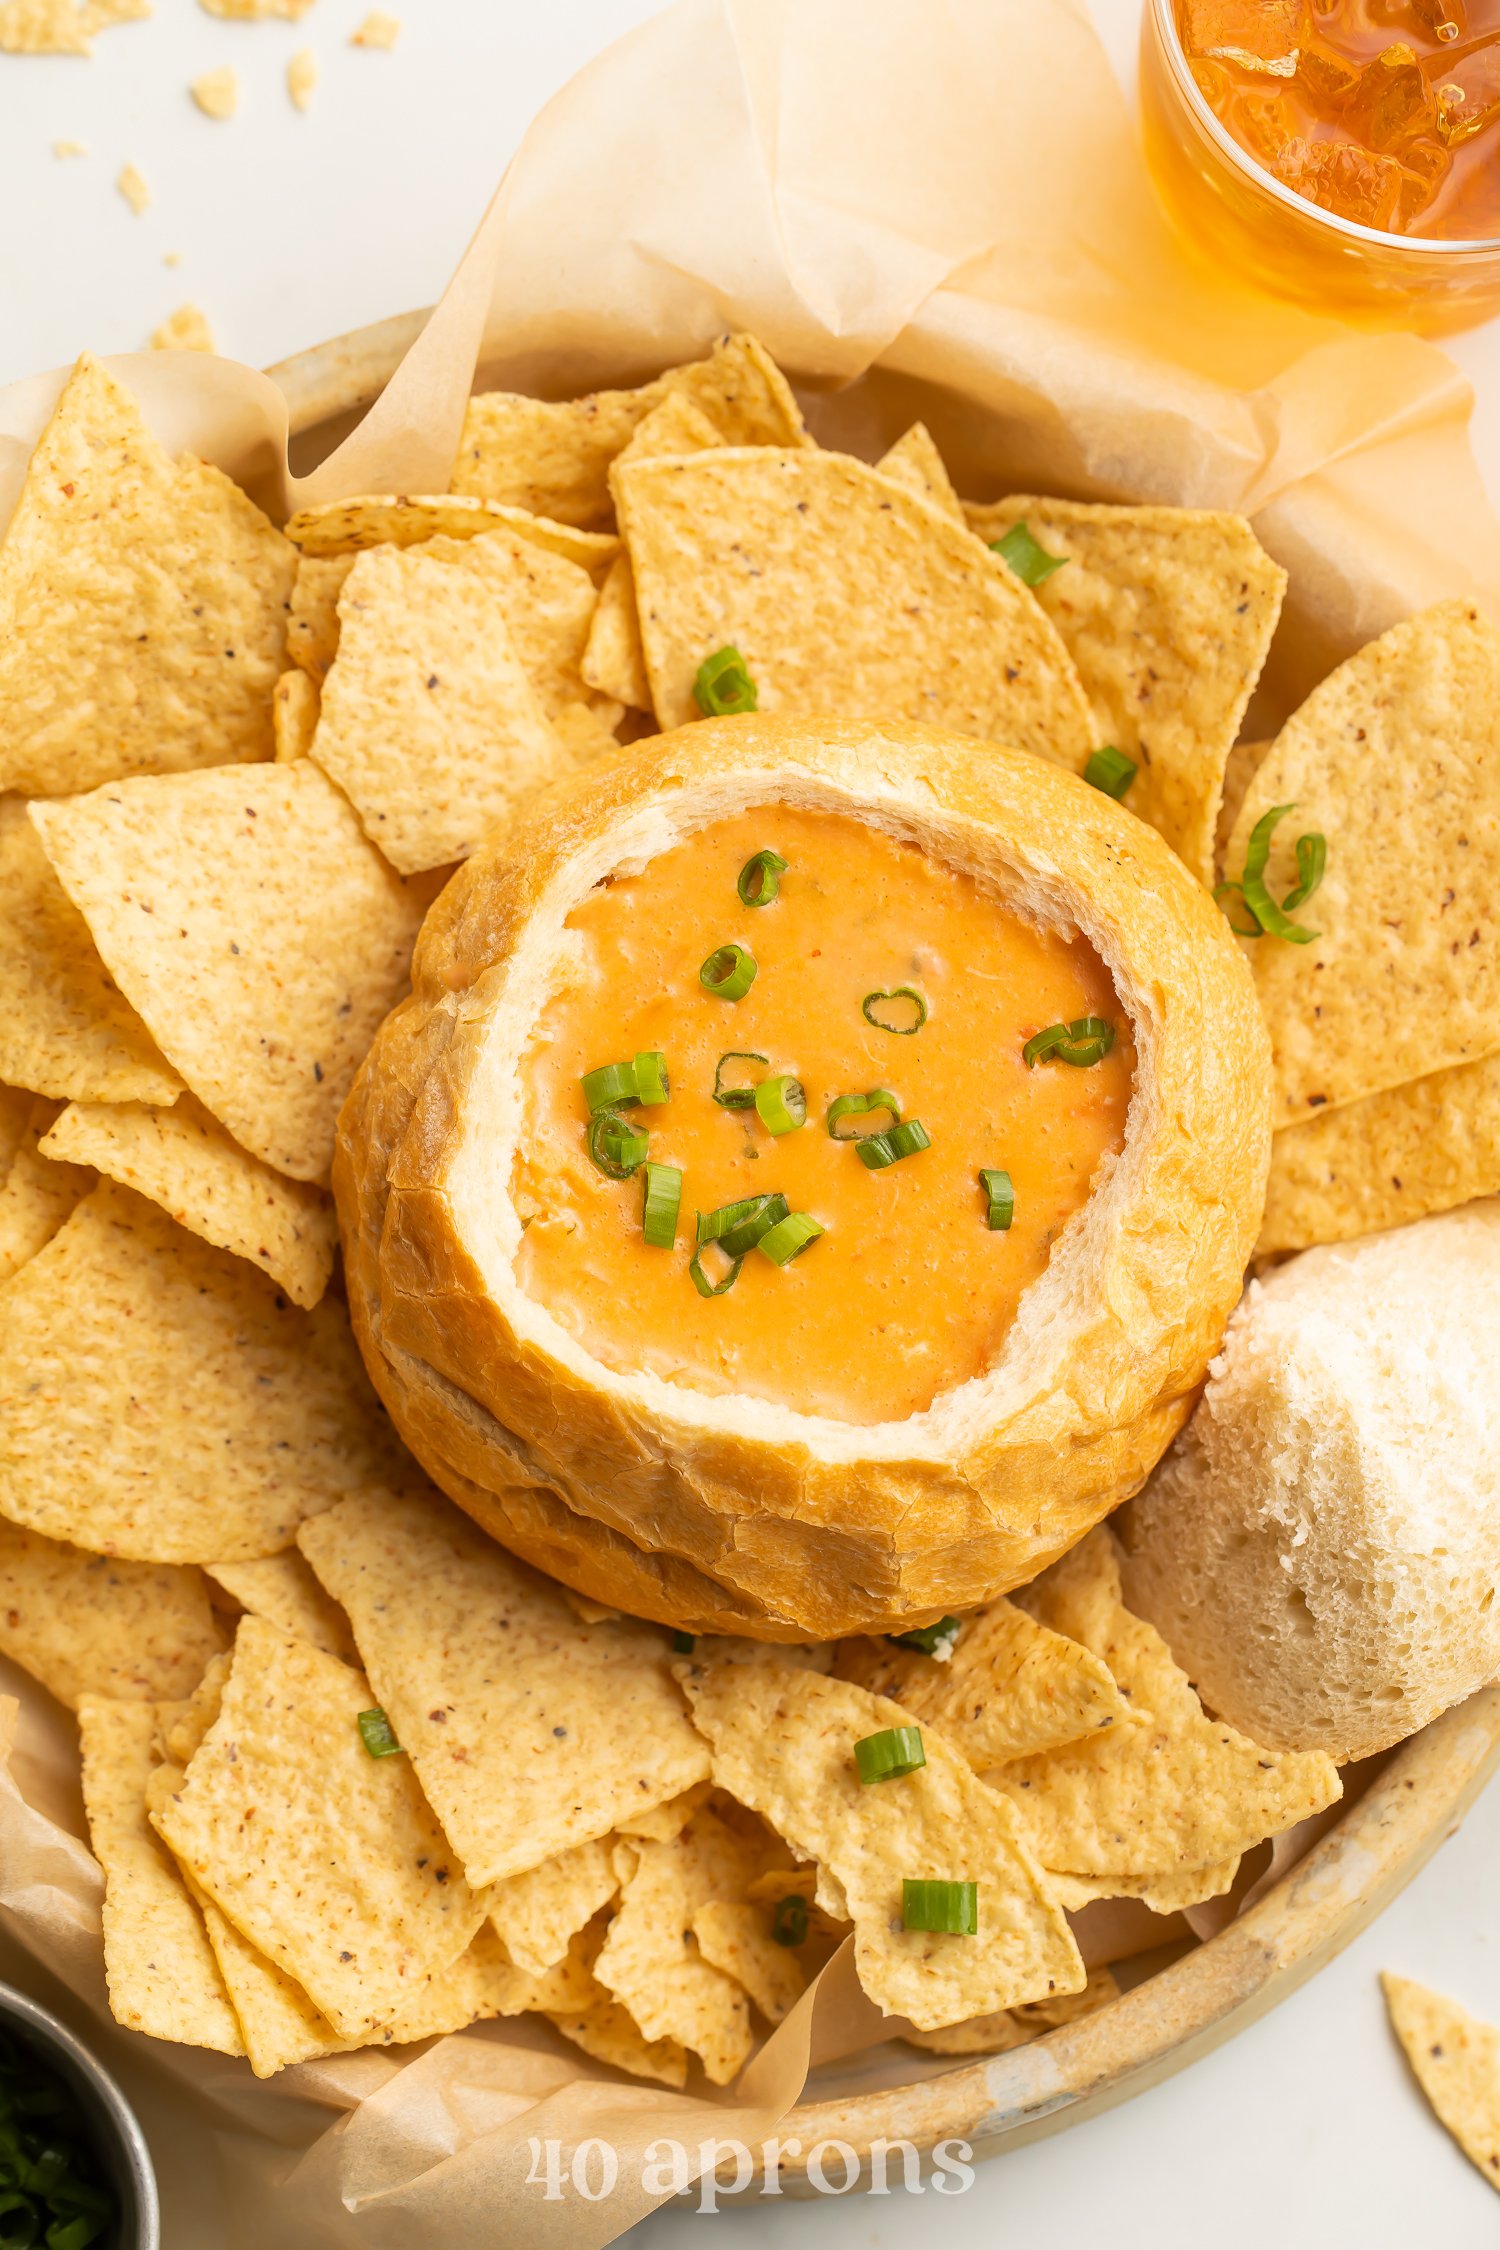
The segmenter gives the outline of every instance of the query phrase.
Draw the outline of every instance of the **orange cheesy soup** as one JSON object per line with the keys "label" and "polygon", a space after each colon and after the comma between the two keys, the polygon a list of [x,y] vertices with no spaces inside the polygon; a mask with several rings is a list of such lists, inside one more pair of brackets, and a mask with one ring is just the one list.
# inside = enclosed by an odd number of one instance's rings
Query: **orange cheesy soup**
{"label": "orange cheesy soup", "polygon": [[[963,872],[848,816],[771,805],[709,826],[635,873],[602,884],[568,917],[581,965],[547,1005],[523,1062],[524,1116],[512,1187],[524,1230],[517,1268],[521,1286],[604,1364],[717,1394],[740,1393],[861,1425],[905,1418],[989,1367],[1061,1227],[1086,1198],[1102,1155],[1122,1147],[1134,1062],[1129,1023],[1103,964],[1088,944],[1029,925]],[[751,1247],[723,1293],[704,1297],[691,1274],[699,1214],[775,1195],[823,1230],[784,1265]],[[628,1100],[596,1116],[595,1146],[615,1171],[638,1160],[649,1135],[648,1164],[612,1179],[591,1158],[585,1074],[659,1053],[666,1067],[667,1099]],[[895,1160],[868,1169],[854,1142],[829,1136],[829,1104],[880,1089],[923,1131],[897,1136]],[[1105,1020],[1114,1045],[1093,1064],[1023,1060],[1025,1042],[1052,1024]],[[754,961],[754,979],[738,999],[705,990],[699,968],[730,945]],[[769,904],[746,906],[738,892],[742,868],[764,850],[786,861]],[[798,1109],[796,1086],[772,1088],[761,1111],[715,1102],[716,1073],[726,1090],[793,1078],[804,1092],[806,1123],[783,1131]],[[669,1224],[674,1171],[682,1175],[674,1244],[654,1247],[642,1232],[648,1180]],[[994,1227],[982,1170],[1010,1175],[1013,1222]],[[840,1115],[839,1133],[891,1132],[898,1118],[877,1109]],[[703,1284],[716,1287],[734,1268],[715,1242],[700,1253]],[[749,1233],[781,1209],[753,1206]],[[764,1237],[773,1251],[789,1247],[786,1229]],[[643,1092],[660,1096],[648,1063]]]}

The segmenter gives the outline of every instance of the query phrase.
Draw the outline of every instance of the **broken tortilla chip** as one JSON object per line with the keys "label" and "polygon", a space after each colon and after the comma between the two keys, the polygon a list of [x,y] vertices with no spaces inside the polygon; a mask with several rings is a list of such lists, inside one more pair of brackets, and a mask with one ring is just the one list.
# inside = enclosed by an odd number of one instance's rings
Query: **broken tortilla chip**
{"label": "broken tortilla chip", "polygon": [[631,1839],[669,1840],[677,1836],[696,1810],[712,1793],[713,1785],[711,1779],[704,1779],[689,1789],[651,1809],[622,1816],[617,1825],[617,1835]]}
{"label": "broken tortilla chip", "polygon": [[179,307],[152,332],[149,347],[155,350],[185,350],[211,354],[216,352],[217,344],[207,317],[196,304],[189,302]]}
{"label": "broken tortilla chip", "polygon": [[189,457],[175,464],[151,435],[133,399],[99,362],[85,355],[72,374],[33,456],[14,515],[0,543],[0,787],[51,795],[78,792],[129,774],[173,772],[271,756],[270,692],[283,664],[295,550],[227,476]]}
{"label": "broken tortilla chip", "polygon": [[1030,591],[966,530],[860,461],[828,452],[742,449],[636,461],[617,472],[615,487],[634,574],[643,645],[657,719],[668,729],[698,716],[693,684],[704,660],[728,644],[738,650],[756,687],[760,712],[830,708],[891,721],[904,718],[1019,747],[1079,769],[1095,745],[1093,724],[1071,658]]}
{"label": "broken tortilla chip", "polygon": [[693,1910],[690,1927],[702,1959],[741,1986],[764,2018],[773,2025],[781,2023],[807,1987],[800,1947],[780,1943],[773,1935],[773,1908],[767,1904],[743,1900],[711,1899]]}
{"label": "broken tortilla chip", "polygon": [[516,1561],[435,1494],[429,1499],[365,1492],[339,1509],[302,1547],[327,1592],[345,1608],[377,1695],[471,1881],[482,1886],[521,1872],[614,1828],[622,1816],[663,1803],[707,1775],[708,1751],[689,1722],[669,1676],[666,1637],[635,1622],[583,1624],[551,1583]]}
{"label": "broken tortilla chip", "polygon": [[50,1241],[94,1183],[94,1174],[81,1165],[55,1162],[40,1152],[40,1145],[57,1114],[56,1105],[40,1098],[25,1097],[28,1105],[27,1124],[0,1183],[0,1282],[7,1280]]}
{"label": "broken tortilla chip", "polygon": [[220,1714],[191,1760],[180,1788],[155,1814],[157,1828],[189,1874],[244,1936],[295,1980],[344,2038],[368,2036],[414,2000],[429,1977],[459,1959],[483,1921],[487,1903],[466,1884],[403,1756],[373,1757],[365,1750],[356,1720],[374,1701],[364,1676],[258,1617],[240,1623]]}
{"label": "broken tortilla chip", "polygon": [[863,1638],[840,1643],[836,1659],[837,1674],[901,1705],[914,1716],[935,1725],[978,1770],[1074,1741],[1117,1723],[1133,1724],[1132,1708],[1121,1695],[1107,1666],[1087,1649],[1045,1628],[1003,1596],[963,1622],[946,1662],[887,1640]]}
{"label": "broken tortilla chip", "polygon": [[[673,1668],[713,1749],[714,1780],[742,1804],[754,1808],[797,1853],[817,1861],[816,1896],[826,1911],[854,1922],[856,1967],[863,1990],[882,2008],[927,2030],[1084,1985],[1086,1974],[1061,1909],[1052,1896],[1017,1815],[933,1729],[922,1729],[926,1764],[896,1781],[866,1787],[859,1779],[853,1752],[858,1740],[910,1721],[900,1707],[853,1684],[806,1670],[686,1661]],[[978,1938],[925,1933],[903,1927],[903,1881],[908,1878],[974,1882],[978,1889]]]}
{"label": "broken tortilla chip", "polygon": [[158,1204],[171,1218],[208,1242],[254,1264],[280,1284],[295,1304],[309,1309],[321,1299],[331,1275],[338,1241],[333,1206],[316,1188],[288,1178],[246,1153],[191,1096],[185,1095],[169,1110],[136,1103],[71,1104],[49,1129],[41,1145],[43,1155],[90,1167]]}
{"label": "broken tortilla chip", "polygon": [[338,599],[356,558],[353,552],[325,559],[304,555],[299,563],[291,594],[287,642],[288,656],[319,688],[337,654],[339,641]]}
{"label": "broken tortilla chip", "polygon": [[342,1304],[330,1298],[308,1313],[295,1308],[249,1263],[208,1245],[128,1189],[103,1180],[78,1206],[56,1236],[5,1285],[0,1300],[0,1487],[5,1515],[18,1524],[93,1551],[153,1562],[206,1562],[267,1555],[291,1544],[300,1521],[361,1485],[401,1472],[402,1457],[367,1382]]}
{"label": "broken tortilla chip", "polygon": [[1098,2011],[1120,1995],[1120,1986],[1109,1967],[1091,1968],[1083,1990],[996,2013],[929,2033],[908,2029],[900,2034],[907,2043],[929,2053],[954,2056],[1008,2051],[1044,2035],[1050,2030]]}
{"label": "broken tortilla chip", "polygon": [[440,535],[461,540],[505,530],[515,539],[597,574],[606,571],[618,556],[620,543],[616,535],[587,532],[516,507],[457,492],[438,496],[364,496],[321,503],[297,513],[286,526],[286,535],[300,550],[304,560],[348,557],[372,547],[391,545],[403,548],[424,544]]}
{"label": "broken tortilla chip", "polygon": [[581,1969],[586,1980],[582,1995],[565,2007],[547,2011],[554,2027],[593,2059],[636,2076],[679,2090],[686,2084],[687,2051],[674,2040],[647,2041],[629,2013],[594,1977],[592,1968],[606,1936],[608,1925],[602,1916],[571,1942],[568,1967]]}
{"label": "broken tortilla chip", "polygon": [[707,414],[684,391],[670,391],[640,422],[610,468],[611,486],[617,472],[634,460],[665,455],[684,455],[723,447],[726,441]]}
{"label": "broken tortilla chip", "polygon": [[1384,1971],[1381,1980],[1391,2022],[1413,2072],[1436,2117],[1492,2187],[1500,2191],[1500,2030],[1471,2016],[1456,2003],[1412,1981]]}
{"label": "broken tortilla chip", "polygon": [[1124,1898],[1137,1899],[1157,1915],[1168,1916],[1226,1894],[1231,1888],[1240,1865],[1239,1853],[1204,1867],[1190,1867],[1156,1877],[1126,1874],[1103,1876],[1076,1876],[1049,1870],[1049,1880],[1064,1908],[1071,1914],[1102,1900]]}
{"label": "broken tortilla chip", "polygon": [[566,1957],[571,1940],[615,1897],[619,1887],[612,1839],[603,1836],[569,1849],[495,1886],[490,1917],[512,1960],[522,1969],[538,1975]]}
{"label": "broken tortilla chip", "polygon": [[404,991],[411,951],[424,909],[421,893],[398,878],[366,839],[347,801],[311,760],[131,780],[33,810],[47,853],[116,980],[192,1090],[244,1149],[298,1180],[322,1180],[331,1164],[336,1117],[378,1025]]}
{"label": "broken tortilla chip", "polygon": [[320,697],[318,685],[307,672],[295,666],[280,676],[273,692],[273,728],[276,762],[292,762],[309,754],[320,714]]}
{"label": "broken tortilla chip", "polygon": [[1272,1041],[1277,1125],[1292,1124],[1411,1080],[1500,1052],[1500,634],[1473,603],[1443,602],[1392,628],[1337,668],[1287,722],[1252,780],[1228,849],[1225,875],[1238,879],[1255,824],[1275,806],[1294,806],[1275,830],[1266,880],[1274,899],[1292,892],[1296,838],[1315,831],[1326,839],[1326,873],[1296,921],[1318,933],[1306,944],[1266,936],[1247,952]]}
{"label": "broken tortilla chip", "polygon": [[965,512],[936,445],[924,425],[918,421],[875,464],[881,475],[904,485],[941,512],[959,523],[966,523]]}
{"label": "broken tortilla chip", "polygon": [[250,1613],[260,1616],[345,1662],[357,1666],[359,1659],[346,1616],[323,1590],[300,1551],[290,1550],[280,1554],[235,1563],[217,1562],[205,1566],[209,1577]]}
{"label": "broken tortilla chip", "polygon": [[67,1707],[75,1710],[84,1696],[151,1702],[174,1701],[186,1696],[223,1643],[202,1576],[194,1569],[136,1564],[89,1554],[0,1520],[0,1649]]}
{"label": "broken tortilla chip", "polygon": [[1236,515],[1170,508],[1091,505],[1026,496],[967,511],[970,526],[989,543],[1023,520],[1046,553],[1067,559],[1036,588],[1037,598],[1071,652],[1093,712],[1098,735],[1139,767],[1122,801],[1156,828],[1201,881],[1213,885],[1216,825],[1227,762],[1278,622],[1287,575],[1262,549],[1247,521]]}
{"label": "broken tortilla chip", "polygon": [[582,680],[589,687],[639,711],[650,711],[651,698],[635,600],[634,580],[628,555],[622,553],[612,565],[600,591],[580,669]]}

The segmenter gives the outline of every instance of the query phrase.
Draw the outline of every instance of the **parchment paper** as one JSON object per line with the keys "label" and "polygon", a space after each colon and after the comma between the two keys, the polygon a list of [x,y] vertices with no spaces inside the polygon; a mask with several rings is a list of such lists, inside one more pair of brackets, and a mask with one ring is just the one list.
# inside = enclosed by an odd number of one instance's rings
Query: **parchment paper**
{"label": "parchment paper", "polygon": [[[276,511],[347,493],[444,490],[474,374],[552,395],[638,378],[700,351],[727,326],[754,329],[799,381],[819,436],[873,456],[921,414],[971,497],[1020,488],[1243,509],[1292,575],[1288,608],[1252,732],[1270,724],[1337,659],[1416,606],[1467,591],[1500,615],[1500,539],[1467,444],[1468,386],[1438,349],[1406,337],[1362,337],[1241,288],[1179,240],[1158,211],[1117,86],[1083,13],[1064,0],[684,0],[587,67],[537,118],[424,335],[360,427],[308,477],[289,474],[286,400],[264,374],[193,354],[114,359],[164,443],[215,460]],[[16,1748],[0,1784],[0,1910],[10,1931],[94,2019],[98,2045],[125,2054],[164,2165],[169,2245],[406,2246],[417,2240],[591,2250],[635,2223],[653,2199],[624,2188],[602,2203],[548,2203],[524,2183],[530,2138],[613,2141],[627,2182],[653,2138],[763,2140],[798,2097],[810,2058],[852,2053],[887,2030],[856,1988],[845,1951],[727,2095],[674,2095],[599,2073],[546,2031],[506,2025],[438,2042],[414,2059],[375,2054],[298,2067],[261,2086],[243,2065],[104,2028],[97,1871],[84,1845],[72,1723],[9,1666],[0,1673],[21,1701]],[[0,523],[64,376],[57,370],[0,392]],[[1140,1950],[1140,1912],[1090,1909],[1090,1958]],[[441,162],[441,120],[410,119],[409,162]],[[1302,1837],[1279,1847],[1255,1887],[1285,1871]],[[1203,1936],[1241,1902],[1199,1916]]]}

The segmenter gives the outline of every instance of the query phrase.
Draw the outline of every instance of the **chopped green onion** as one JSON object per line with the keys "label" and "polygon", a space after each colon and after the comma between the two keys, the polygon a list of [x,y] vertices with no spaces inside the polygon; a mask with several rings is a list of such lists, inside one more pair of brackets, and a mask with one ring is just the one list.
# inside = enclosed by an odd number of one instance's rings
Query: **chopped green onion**
{"label": "chopped green onion", "polygon": [[903,1880],[902,1916],[903,1927],[908,1930],[971,1936],[978,1934],[978,1886],[975,1882],[907,1879]]}
{"label": "chopped green onion", "polygon": [[639,1100],[643,1105],[654,1106],[666,1103],[669,1098],[670,1089],[664,1054],[659,1050],[640,1051],[635,1056],[633,1066]]}
{"label": "chopped green onion", "polygon": [[1021,1056],[1029,1069],[1042,1061],[1055,1060],[1073,1067],[1089,1067],[1099,1062],[1113,1049],[1116,1035],[1114,1027],[1104,1019],[1090,1016],[1067,1023],[1054,1023],[1026,1040]]}
{"label": "chopped green onion", "polygon": [[744,1060],[757,1064],[768,1065],[769,1056],[751,1051],[727,1051],[719,1057],[716,1069],[712,1099],[719,1106],[732,1110],[741,1110],[755,1107],[755,1087],[751,1085],[725,1086],[724,1081],[725,1066],[736,1060]]}
{"label": "chopped green onion", "polygon": [[113,2243],[119,2231],[117,2198],[93,2178],[97,2168],[91,2120],[71,2087],[55,2074],[48,2059],[20,2038],[0,2029],[0,2250],[83,2250],[106,2234]]}
{"label": "chopped green onion", "polygon": [[897,1035],[910,1036],[919,1031],[928,1019],[928,1005],[923,995],[910,985],[870,992],[862,1000],[862,1012],[866,1021],[875,1027]]}
{"label": "chopped green onion", "polygon": [[758,699],[756,686],[738,650],[727,644],[703,661],[695,675],[694,698],[701,713],[706,716],[735,715],[758,710]]}
{"label": "chopped green onion", "polygon": [[760,1236],[756,1246],[779,1267],[785,1267],[825,1232],[824,1228],[807,1213],[791,1212]]}
{"label": "chopped green onion", "polygon": [[858,1131],[841,1134],[836,1128],[843,1118],[865,1116],[873,1113],[888,1112],[893,1124],[900,1123],[900,1107],[897,1098],[886,1089],[877,1088],[863,1094],[852,1094],[836,1097],[828,1106],[825,1119],[828,1136],[838,1141],[860,1140],[868,1136]]}
{"label": "chopped green onion", "polygon": [[1035,589],[1070,559],[1065,556],[1054,556],[1041,547],[1030,532],[1027,523],[1023,520],[1016,524],[999,540],[990,543],[991,551],[999,555],[1028,587]]}
{"label": "chopped green onion", "polygon": [[[1245,901],[1241,886],[1238,882],[1225,881],[1218,884],[1213,891],[1214,900],[1221,906],[1231,929],[1240,936],[1256,940],[1264,933]],[[1242,920],[1237,919],[1228,902],[1234,899],[1238,900],[1246,918]]]}
{"label": "chopped green onion", "polygon": [[1014,1215],[1014,1192],[1011,1177],[1007,1171],[999,1169],[981,1169],[978,1176],[980,1186],[987,1199],[986,1224],[991,1231],[1004,1231],[1010,1228]]}
{"label": "chopped green onion", "polygon": [[799,1129],[806,1123],[807,1107],[804,1087],[794,1075],[782,1074],[765,1079],[755,1090],[754,1105],[761,1122],[774,1137],[780,1137]]}
{"label": "chopped green onion", "polygon": [[1298,883],[1282,902],[1283,911],[1290,913],[1303,904],[1319,887],[1326,871],[1327,845],[1325,836],[1320,832],[1304,832],[1297,838],[1295,847],[1298,876]]}
{"label": "chopped green onion", "polygon": [[732,1001],[738,1000],[748,992],[758,973],[758,966],[748,952],[737,944],[729,943],[716,949],[700,966],[699,981],[703,988],[713,996]]}
{"label": "chopped green onion", "polygon": [[741,1258],[757,1245],[763,1236],[788,1215],[789,1207],[785,1195],[769,1193],[728,1204],[710,1212],[697,1214],[697,1240],[700,1245],[716,1240],[730,1258]]}
{"label": "chopped green onion", "polygon": [[926,1761],[921,1730],[915,1726],[904,1726],[884,1730],[857,1741],[854,1746],[855,1762],[861,1784],[868,1785],[884,1780],[903,1777],[924,1766]]}
{"label": "chopped green onion", "polygon": [[737,883],[738,895],[742,904],[751,909],[768,906],[778,896],[780,875],[787,871],[788,862],[772,849],[763,849],[754,855],[741,870]]}
{"label": "chopped green onion", "polygon": [[1296,807],[1290,803],[1273,807],[1256,822],[1248,842],[1244,872],[1238,882],[1226,882],[1216,887],[1214,895],[1221,903],[1226,895],[1239,895],[1253,920],[1253,929],[1231,919],[1231,927],[1244,936],[1272,935],[1299,945],[1312,942],[1319,933],[1290,919],[1291,913],[1315,892],[1324,877],[1327,854],[1326,838],[1316,830],[1299,836],[1296,847],[1298,883],[1279,907],[1271,896],[1265,878],[1273,833],[1279,821]]}
{"label": "chopped green onion", "polygon": [[644,1191],[642,1229],[645,1242],[649,1246],[671,1248],[675,1243],[683,1177],[681,1168],[648,1162],[643,1167]]}
{"label": "chopped green onion", "polygon": [[690,1655],[695,1651],[696,1639],[694,1635],[681,1630],[673,1630],[671,1644],[675,1654]]}
{"label": "chopped green onion", "polygon": [[1106,746],[1092,753],[1086,764],[1083,777],[1087,783],[1116,800],[1123,800],[1139,770],[1138,765],[1113,746]]}
{"label": "chopped green onion", "polygon": [[[732,1258],[724,1251],[722,1242],[710,1240],[696,1248],[689,1266],[689,1274],[699,1295],[704,1298],[713,1298],[727,1293],[736,1284],[743,1262],[743,1254]],[[727,1258],[727,1268],[717,1283],[711,1281],[703,1262],[704,1248],[717,1249]]]}
{"label": "chopped green onion", "polygon": [[899,1123],[890,1129],[865,1136],[855,1141],[856,1152],[862,1164],[872,1171],[885,1168],[904,1158],[931,1147],[930,1138],[919,1119],[911,1119]]}
{"label": "chopped green onion", "polygon": [[886,1636],[894,1645],[915,1650],[926,1655],[935,1657],[949,1654],[962,1628],[959,1618],[947,1614],[934,1624],[895,1635]]}
{"label": "chopped green onion", "polygon": [[808,1900],[801,1894],[791,1894],[778,1901],[773,1911],[771,1922],[771,1934],[773,1941],[785,1948],[799,1946],[805,1942],[808,1930]]}
{"label": "chopped green onion", "polygon": [[381,1758],[404,1753],[384,1710],[378,1707],[358,1713],[356,1723],[364,1749],[373,1758]]}
{"label": "chopped green onion", "polygon": [[586,1103],[591,1115],[607,1108],[616,1108],[637,1103],[640,1097],[635,1061],[602,1066],[584,1074],[580,1082]]}
{"label": "chopped green onion", "polygon": [[610,1179],[619,1181],[631,1177],[648,1156],[650,1134],[613,1110],[601,1110],[590,1119],[587,1138],[587,1153],[598,1170]]}

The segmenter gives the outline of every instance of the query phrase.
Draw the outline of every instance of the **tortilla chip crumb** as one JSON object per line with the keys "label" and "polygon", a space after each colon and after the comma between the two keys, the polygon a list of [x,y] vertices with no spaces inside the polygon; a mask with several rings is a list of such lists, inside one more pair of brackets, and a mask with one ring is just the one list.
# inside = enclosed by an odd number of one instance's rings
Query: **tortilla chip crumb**
{"label": "tortilla chip crumb", "polygon": [[148,185],[135,165],[127,163],[119,174],[116,184],[117,190],[136,216],[143,215],[151,203],[151,194]]}
{"label": "tortilla chip crumb", "polygon": [[313,0],[199,0],[204,12],[221,19],[255,21],[278,19],[286,21],[298,21],[313,4]]}
{"label": "tortilla chip crumb", "polygon": [[68,53],[87,55],[92,51],[84,23],[74,0],[4,0],[0,7],[0,52],[16,54],[45,54]]}
{"label": "tortilla chip crumb", "polygon": [[318,67],[313,49],[305,48],[294,54],[287,65],[286,80],[288,95],[294,107],[300,112],[306,112],[311,106],[318,79]]}
{"label": "tortilla chip crumb", "polygon": [[401,20],[382,10],[374,10],[368,14],[352,36],[350,43],[355,46],[389,51],[395,47],[402,28]]}
{"label": "tortilla chip crumb", "polygon": [[191,82],[189,90],[193,100],[202,113],[215,121],[226,121],[234,116],[238,108],[239,92],[237,75],[232,67],[224,66],[203,74]]}
{"label": "tortilla chip crumb", "polygon": [[179,251],[169,251],[163,255],[163,264],[169,268],[177,268],[182,262],[183,254]]}
{"label": "tortilla chip crumb", "polygon": [[85,34],[90,35],[122,23],[144,20],[150,17],[153,11],[149,0],[82,0],[80,19]]}
{"label": "tortilla chip crumb", "polygon": [[53,154],[56,159],[63,160],[70,158],[86,156],[89,152],[85,143],[69,139],[60,139],[53,142]]}
{"label": "tortilla chip crumb", "polygon": [[189,302],[179,307],[153,332],[150,340],[151,348],[158,350],[182,350],[213,353],[217,347],[213,332],[206,316],[196,304]]}

